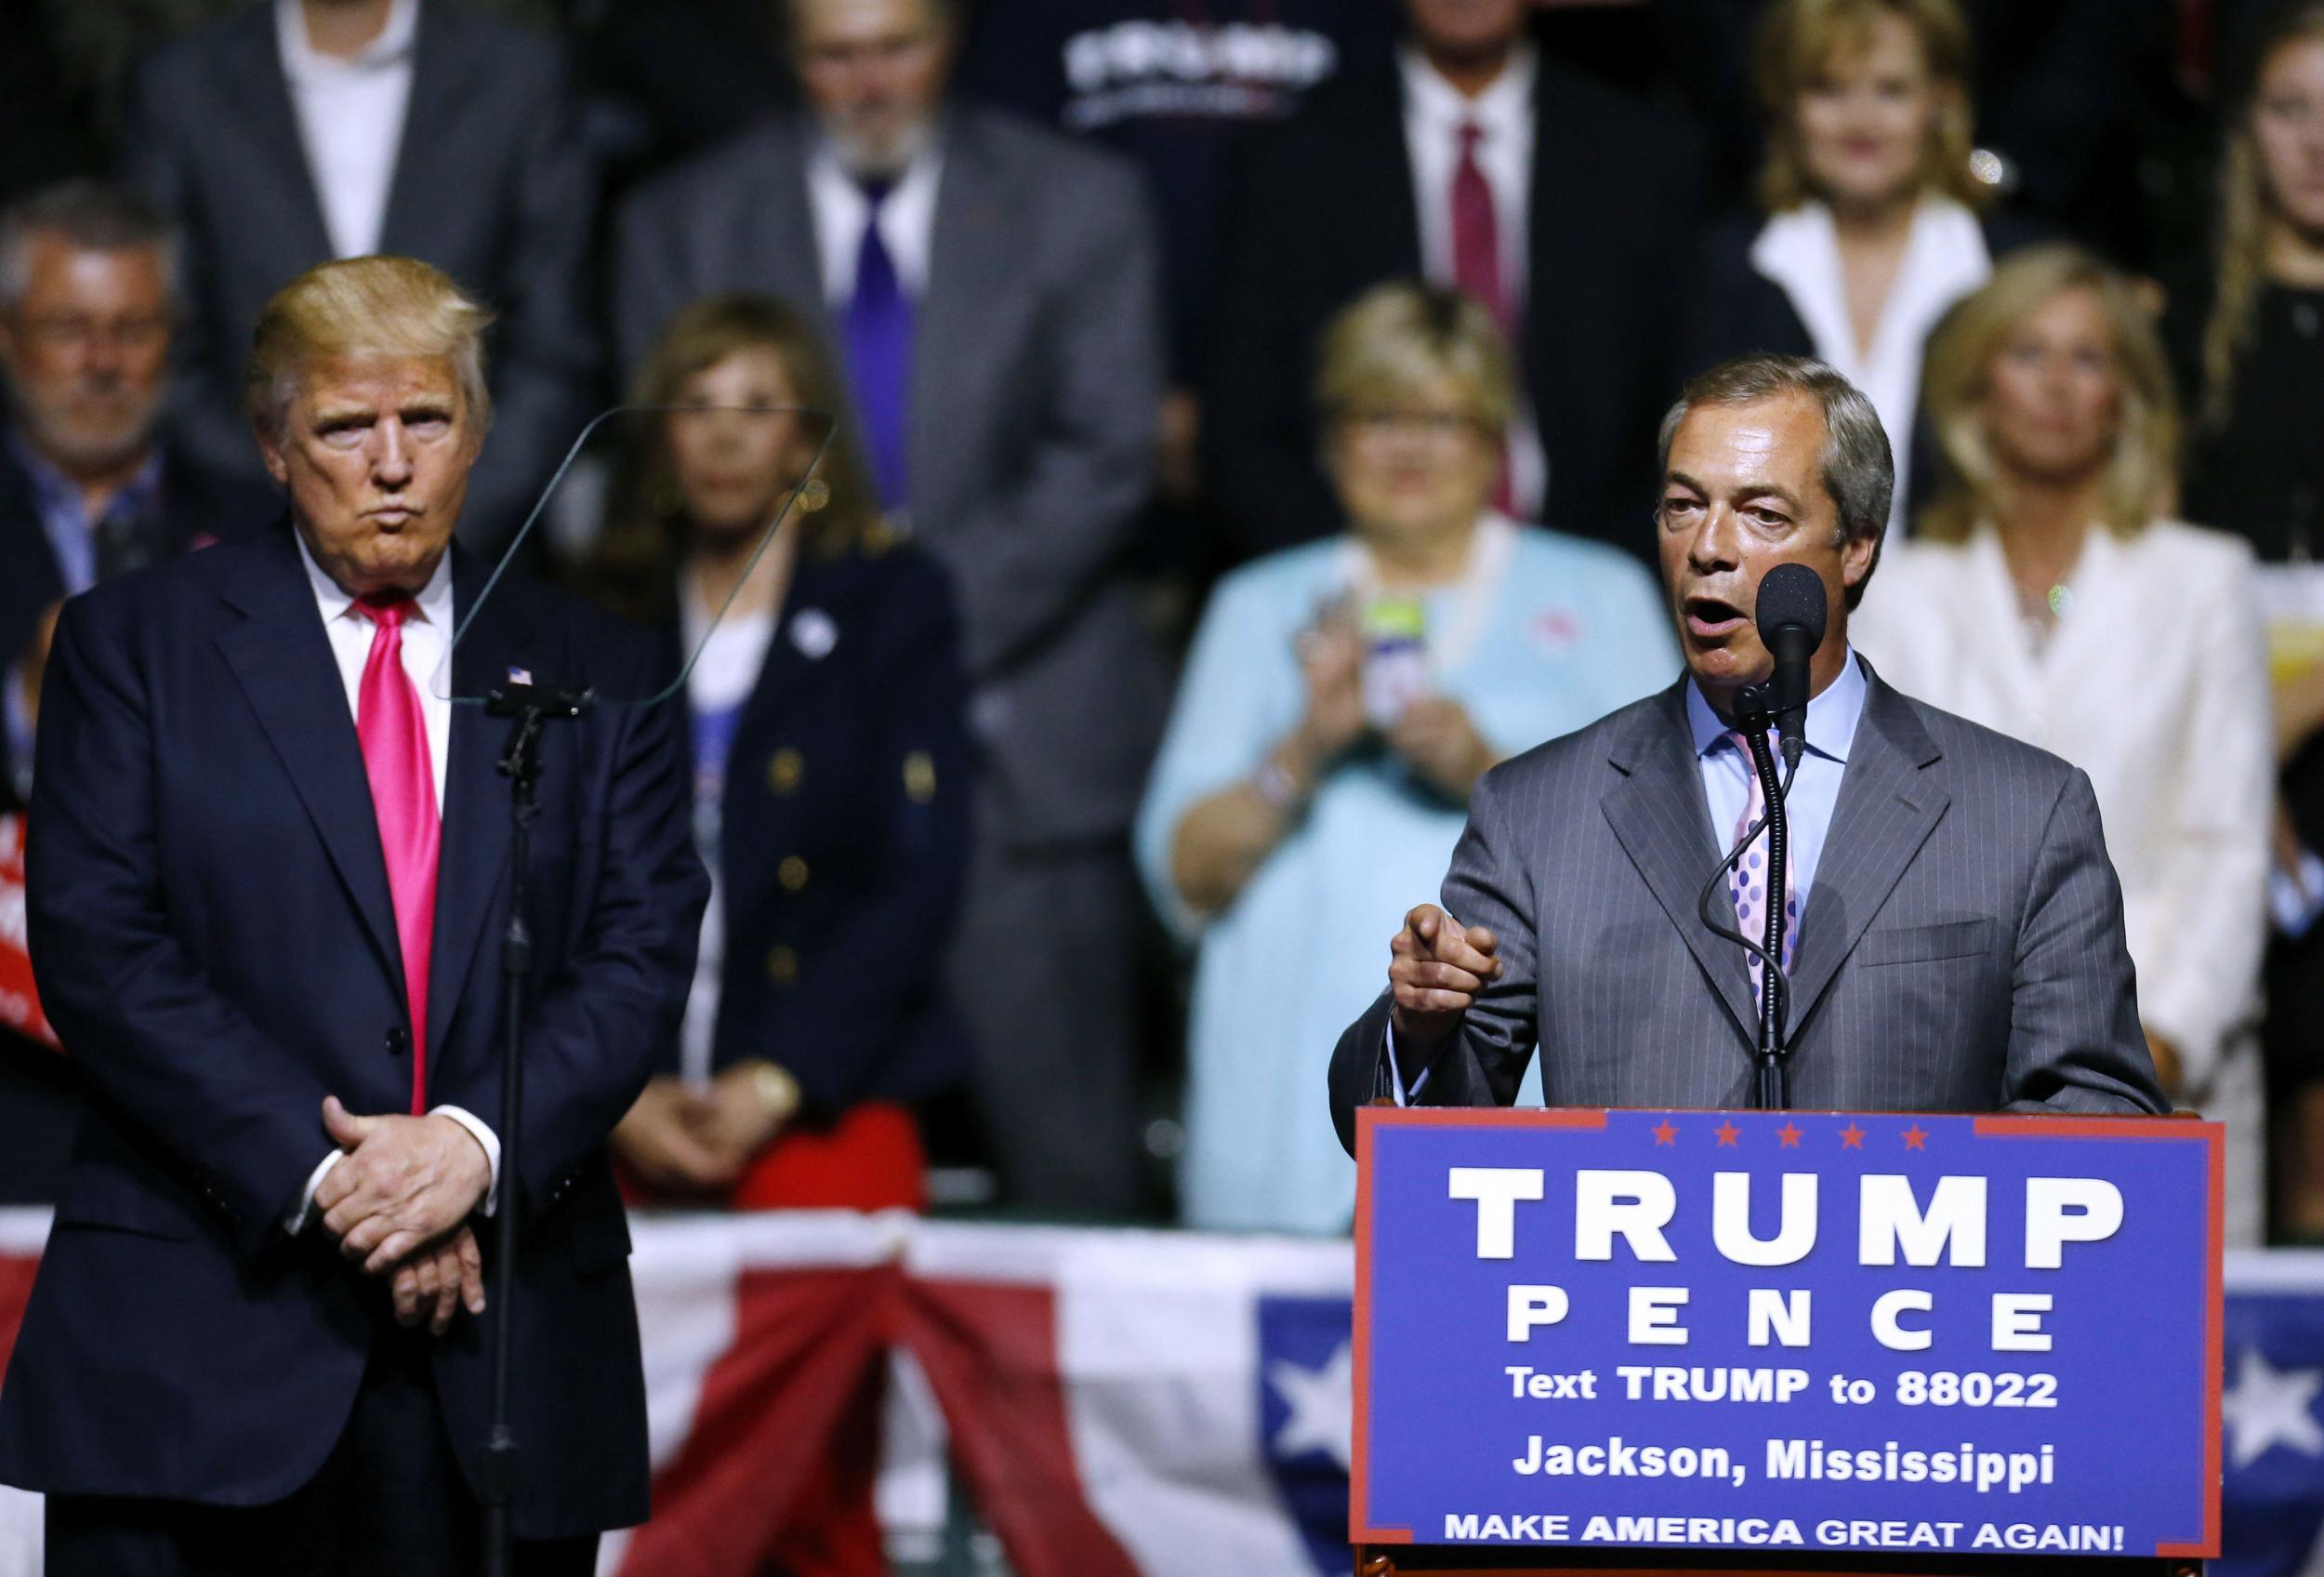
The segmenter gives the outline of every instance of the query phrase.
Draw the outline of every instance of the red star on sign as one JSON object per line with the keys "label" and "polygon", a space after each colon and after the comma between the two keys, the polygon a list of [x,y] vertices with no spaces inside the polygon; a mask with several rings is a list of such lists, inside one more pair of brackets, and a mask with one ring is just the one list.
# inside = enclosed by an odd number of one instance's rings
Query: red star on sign
{"label": "red star on sign", "polygon": [[1797,1147],[1802,1133],[1792,1123],[1788,1122],[1783,1128],[1777,1131],[1781,1147]]}
{"label": "red star on sign", "polygon": [[1652,1130],[1657,1146],[1674,1146],[1676,1131],[1673,1125],[1666,1119]]}
{"label": "red star on sign", "polygon": [[1714,1131],[1719,1146],[1736,1146],[1740,1131],[1734,1126],[1731,1121],[1723,1121],[1722,1125]]}
{"label": "red star on sign", "polygon": [[1906,1131],[1903,1136],[1907,1149],[1925,1150],[1926,1133],[1916,1124]]}
{"label": "red star on sign", "polygon": [[1851,1122],[1841,1133],[1843,1148],[1861,1149],[1864,1132],[1856,1125]]}

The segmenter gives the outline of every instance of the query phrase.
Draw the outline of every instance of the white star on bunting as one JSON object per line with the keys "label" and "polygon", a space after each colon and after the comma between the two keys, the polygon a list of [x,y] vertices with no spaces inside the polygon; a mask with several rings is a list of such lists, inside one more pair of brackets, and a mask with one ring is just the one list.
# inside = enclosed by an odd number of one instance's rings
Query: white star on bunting
{"label": "white star on bunting", "polygon": [[1289,1409],[1289,1414],[1271,1444],[1275,1456],[1287,1459],[1316,1451],[1327,1452],[1343,1471],[1351,1468],[1352,1457],[1353,1403],[1353,1345],[1342,1342],[1323,1368],[1313,1371],[1281,1358],[1269,1367],[1268,1380]]}
{"label": "white star on bunting", "polygon": [[2314,1401],[2324,1385],[2324,1370],[2276,1370],[2256,1347],[2244,1349],[2234,1387],[2222,1395],[2222,1413],[2232,1440],[2232,1465],[2240,1470],[2278,1445],[2312,1456],[2324,1456],[2324,1425],[2314,1412]]}

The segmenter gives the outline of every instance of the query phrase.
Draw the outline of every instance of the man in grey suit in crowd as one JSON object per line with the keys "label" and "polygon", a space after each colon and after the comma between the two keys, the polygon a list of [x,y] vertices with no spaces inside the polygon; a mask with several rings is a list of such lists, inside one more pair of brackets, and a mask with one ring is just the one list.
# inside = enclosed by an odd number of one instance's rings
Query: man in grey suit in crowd
{"label": "man in grey suit in crowd", "polygon": [[1011,1199],[1033,1206],[1118,1213],[1137,1193],[1133,955],[1140,903],[1125,842],[1167,696],[1166,675],[1121,572],[1136,513],[1147,495],[1162,376],[1155,240],[1137,175],[1107,155],[1017,119],[944,98],[959,25],[954,0],[791,0],[786,24],[807,105],[646,185],[619,213],[614,304],[621,355],[632,366],[677,309],[713,291],[771,291],[822,323],[847,373],[854,409],[842,415],[862,442],[888,515],[950,570],[960,600],[983,770],[975,858],[951,979],[977,1045],[976,1094]]}
{"label": "man in grey suit in crowd", "polygon": [[[1391,945],[1390,987],[1341,1038],[1329,1069],[1330,1100],[1342,1140],[1352,1148],[1354,1107],[1378,1097],[1442,1106],[1511,1104],[1538,1041],[1551,1106],[1738,1107],[1751,1094],[1759,1006],[1745,952],[1709,926],[1697,901],[1721,857],[1761,815],[1732,709],[1739,691],[1773,671],[1752,619],[1760,579],[1779,563],[1807,564],[1825,583],[1829,623],[1813,661],[1802,758],[1789,799],[1791,889],[1800,901],[1789,955],[1790,1096],[1798,1108],[2159,1112],[2166,1109],[2139,1026],[2119,890],[2087,776],[2055,757],[1918,702],[1888,687],[1847,647],[1847,617],[1877,563],[1894,479],[1889,445],[1866,397],[1820,362],[1761,355],[1727,363],[1696,378],[1664,422],[1657,526],[1660,565],[1688,670],[1671,688],[1499,765],[1480,781],[1438,905],[1417,906]],[[1748,856],[1740,886],[1723,881],[1707,902],[1754,936],[1767,896]]]}
{"label": "man in grey suit in crowd", "polygon": [[460,536],[469,548],[495,552],[522,523],[540,487],[590,413],[601,353],[589,308],[597,177],[577,129],[565,65],[555,43],[456,0],[279,0],[244,7],[161,47],[141,62],[131,86],[125,146],[126,169],[182,232],[186,314],[178,326],[174,425],[196,458],[221,473],[265,480],[243,410],[243,366],[261,309],[282,286],[314,264],[378,252],[414,256],[437,266],[490,304],[498,318],[492,340],[494,432],[475,473]]}

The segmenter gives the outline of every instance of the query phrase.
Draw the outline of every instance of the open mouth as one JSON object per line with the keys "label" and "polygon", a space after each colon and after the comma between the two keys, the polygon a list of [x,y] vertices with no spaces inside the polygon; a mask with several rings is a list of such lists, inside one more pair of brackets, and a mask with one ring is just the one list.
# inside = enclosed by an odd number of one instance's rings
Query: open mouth
{"label": "open mouth", "polygon": [[1689,633],[1702,640],[1717,640],[1729,636],[1746,623],[1745,614],[1734,605],[1719,599],[1697,596],[1685,599],[1684,605],[1684,621]]}

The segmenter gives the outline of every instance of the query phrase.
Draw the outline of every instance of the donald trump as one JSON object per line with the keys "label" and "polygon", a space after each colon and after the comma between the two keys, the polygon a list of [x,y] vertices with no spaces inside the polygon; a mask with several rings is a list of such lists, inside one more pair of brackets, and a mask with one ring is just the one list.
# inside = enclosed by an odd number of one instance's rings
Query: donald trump
{"label": "donald trump", "polygon": [[[520,668],[619,696],[654,691],[652,646],[541,587],[507,579],[479,609],[487,570],[449,547],[490,418],[480,345],[489,314],[433,268],[403,258],[327,263],[286,285],[261,316],[248,369],[247,411],[289,515],[277,534],[107,584],[65,605],[46,680],[29,853],[30,939],[42,998],[89,1089],[89,1107],[0,1403],[0,1480],[46,1492],[51,1573],[457,1572],[480,1551],[475,1472],[486,1431],[486,1355],[494,1321],[514,1320],[513,1422],[524,1451],[513,1504],[521,1571],[588,1572],[600,1531],[647,1515],[644,1417],[625,1223],[604,1149],[682,1002],[706,886],[690,843],[675,722],[667,709],[606,707],[546,741],[529,906],[535,948],[520,1172],[503,1172],[496,1096],[505,986],[496,953],[508,905],[508,788],[495,771],[502,725],[448,697],[481,694]],[[484,1216],[514,1209],[524,1218],[514,1308],[487,1304]]]}

